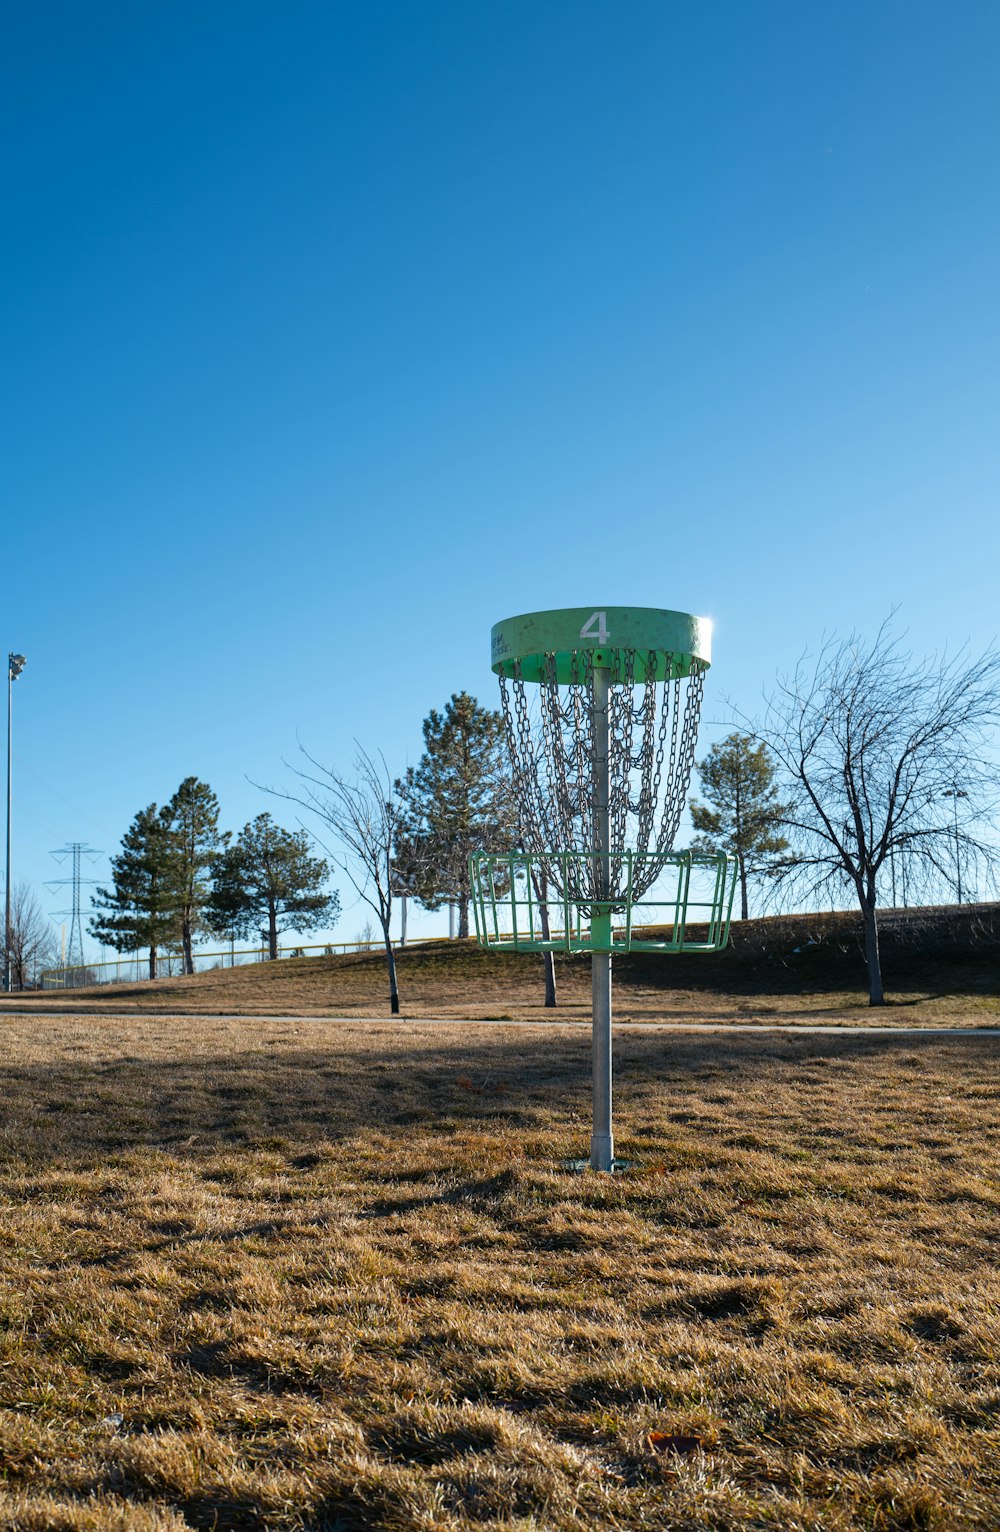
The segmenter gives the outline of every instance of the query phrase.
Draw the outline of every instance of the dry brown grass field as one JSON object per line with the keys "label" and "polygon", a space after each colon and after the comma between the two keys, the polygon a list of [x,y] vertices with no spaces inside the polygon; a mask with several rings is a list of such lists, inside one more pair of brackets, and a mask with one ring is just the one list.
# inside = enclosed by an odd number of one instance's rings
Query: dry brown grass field
{"label": "dry brown grass field", "polygon": [[573,1176],[560,1162],[585,1150],[588,1130],[588,1035],[576,1029],[49,1016],[5,1018],[0,1247],[0,1526],[135,1532],[249,1528],[289,1532],[667,1529],[996,1529],[1000,1522],[1000,1099],[995,1038],[626,1033],[617,1040],[619,1152],[635,1163],[620,1177]]}

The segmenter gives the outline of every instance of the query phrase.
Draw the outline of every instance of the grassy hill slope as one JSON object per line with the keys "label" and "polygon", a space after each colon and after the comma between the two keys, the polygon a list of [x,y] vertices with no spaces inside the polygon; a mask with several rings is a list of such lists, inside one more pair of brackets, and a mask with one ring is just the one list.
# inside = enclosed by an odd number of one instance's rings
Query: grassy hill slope
{"label": "grassy hill slope", "polygon": [[[797,1015],[832,1020],[868,1015],[859,917],[849,912],[774,917],[734,923],[729,949],[717,955],[635,955],[615,959],[616,1013],[620,1020],[791,1019]],[[156,981],[12,997],[3,1006],[157,1011],[167,1014],[222,1014],[385,1015],[388,1010],[384,956],[376,953],[291,959]],[[891,1007],[900,1022],[941,1021],[958,1015],[986,1025],[1000,1015],[1000,905],[980,905],[885,912],[882,919],[883,967]],[[558,1012],[544,1011],[539,956],[484,953],[471,941],[440,941],[398,951],[399,985],[404,1016],[485,1017],[571,1019],[589,1012],[590,973],[587,957],[557,957]]]}

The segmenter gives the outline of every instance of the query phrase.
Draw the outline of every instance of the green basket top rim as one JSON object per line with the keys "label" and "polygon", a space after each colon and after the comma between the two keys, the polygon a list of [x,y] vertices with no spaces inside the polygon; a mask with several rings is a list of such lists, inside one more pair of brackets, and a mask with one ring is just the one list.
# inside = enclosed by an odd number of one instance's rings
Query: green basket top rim
{"label": "green basket top rim", "polygon": [[705,670],[711,663],[711,619],[666,609],[603,606],[560,609],[516,615],[494,625],[491,634],[491,669],[507,677],[513,677],[517,666],[524,681],[542,681],[550,671],[549,655],[554,655],[557,682],[567,683],[581,679],[580,654],[586,654],[593,666],[610,669],[613,679],[623,679],[626,654],[632,656],[632,675],[636,681],[675,679]]}
{"label": "green basket top rim", "polygon": [[603,852],[595,850],[566,850],[550,849],[543,852],[497,852],[475,851],[470,854],[469,861],[504,864],[538,862],[562,862],[571,861],[590,862],[596,859],[630,861],[634,864],[651,861],[659,861],[671,866],[689,862],[700,865],[737,862],[735,853],[721,849],[717,851],[703,851],[687,848],[676,850],[638,852],[626,847],[621,852]]}

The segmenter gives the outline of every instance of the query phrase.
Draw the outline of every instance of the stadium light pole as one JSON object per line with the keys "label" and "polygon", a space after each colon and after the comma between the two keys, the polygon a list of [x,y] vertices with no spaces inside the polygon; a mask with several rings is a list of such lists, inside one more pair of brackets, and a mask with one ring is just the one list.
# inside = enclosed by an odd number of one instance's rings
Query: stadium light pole
{"label": "stadium light pole", "polygon": [[26,662],[25,656],[9,652],[8,659],[7,799],[6,806],[5,913],[3,976],[3,991],[11,992],[10,956],[11,884],[11,812],[12,790],[12,683],[21,673]]}
{"label": "stadium light pole", "polygon": [[961,874],[959,829],[958,822],[958,799],[968,798],[968,793],[958,788],[957,784],[953,784],[952,788],[943,792],[942,796],[953,800],[954,837],[955,841],[957,892],[957,901],[960,906],[963,901]]}

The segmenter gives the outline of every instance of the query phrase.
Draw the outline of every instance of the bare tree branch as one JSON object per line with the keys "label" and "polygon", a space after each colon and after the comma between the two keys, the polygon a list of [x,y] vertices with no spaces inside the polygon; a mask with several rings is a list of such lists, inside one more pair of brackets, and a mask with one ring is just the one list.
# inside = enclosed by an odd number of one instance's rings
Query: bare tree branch
{"label": "bare tree branch", "polygon": [[266,786],[262,790],[304,808],[325,826],[330,845],[316,835],[317,843],[343,872],[361,899],[368,903],[379,920],[385,946],[392,1015],[400,1013],[394,950],[390,930],[394,894],[393,855],[399,808],[392,777],[380,751],[374,758],[357,741],[352,776],[346,776],[319,762],[300,744],[299,748],[309,767],[301,769],[284,762],[302,784],[300,793]]}
{"label": "bare tree branch", "polygon": [[879,878],[888,864],[902,870],[912,890],[925,892],[943,877],[960,889],[963,868],[992,877],[1000,859],[992,831],[1000,787],[1000,768],[988,747],[1000,716],[1000,653],[992,649],[972,661],[964,649],[951,658],[930,656],[916,662],[892,631],[890,616],[867,646],[858,636],[825,638],[815,659],[804,656],[790,676],[780,677],[753,732],[770,747],[785,780],[789,805],[783,824],[793,842],[793,853],[776,870],[781,883],[808,897],[850,886],[864,916],[871,1004],[884,1003],[876,911]]}
{"label": "bare tree branch", "polygon": [[58,944],[52,925],[42,910],[30,885],[24,881],[11,885],[10,918],[8,933],[8,945],[11,989],[20,990],[34,987],[38,982],[40,973],[47,967],[55,967],[59,960]]}

